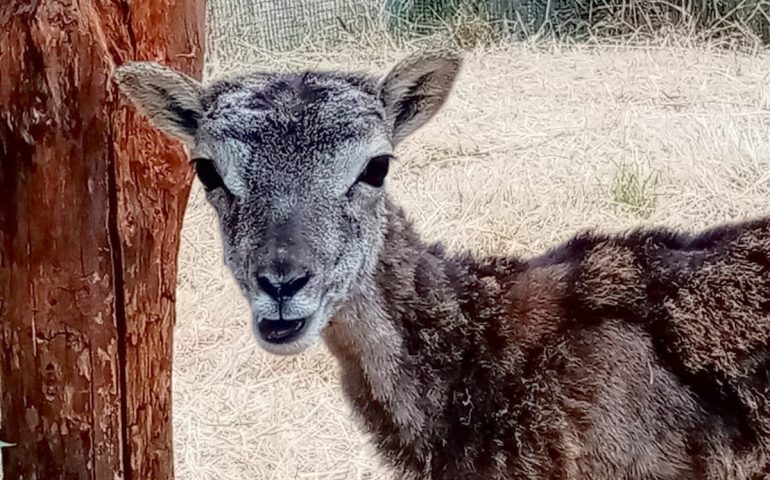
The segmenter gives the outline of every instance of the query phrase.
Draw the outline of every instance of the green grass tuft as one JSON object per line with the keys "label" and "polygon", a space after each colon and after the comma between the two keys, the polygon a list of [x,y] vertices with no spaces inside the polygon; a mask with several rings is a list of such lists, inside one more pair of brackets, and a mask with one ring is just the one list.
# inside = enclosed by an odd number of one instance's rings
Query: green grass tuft
{"label": "green grass tuft", "polygon": [[643,218],[648,218],[654,209],[656,200],[660,176],[658,171],[646,168],[636,163],[618,164],[610,186],[610,192],[611,200],[614,206],[625,212],[630,212]]}

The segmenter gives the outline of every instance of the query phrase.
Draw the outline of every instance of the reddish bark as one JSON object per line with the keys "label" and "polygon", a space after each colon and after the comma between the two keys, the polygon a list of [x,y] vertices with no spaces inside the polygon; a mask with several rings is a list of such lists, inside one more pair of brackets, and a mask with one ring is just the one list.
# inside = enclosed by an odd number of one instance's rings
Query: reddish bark
{"label": "reddish bark", "polygon": [[177,252],[182,219],[192,174],[180,145],[161,136],[120,97],[110,75],[115,66],[134,59],[161,61],[200,78],[203,55],[204,0],[1,0],[0,5],[0,348],[0,439],[17,445],[2,452],[5,479],[167,479],[173,476],[171,409],[171,368]]}

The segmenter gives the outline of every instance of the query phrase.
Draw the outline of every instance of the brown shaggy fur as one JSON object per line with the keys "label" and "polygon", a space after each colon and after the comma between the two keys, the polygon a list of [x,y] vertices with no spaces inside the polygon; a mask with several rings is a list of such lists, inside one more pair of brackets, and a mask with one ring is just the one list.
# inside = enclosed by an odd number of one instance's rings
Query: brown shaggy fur
{"label": "brown shaggy fur", "polygon": [[389,204],[389,225],[373,286],[362,285],[352,305],[337,316],[326,330],[327,343],[341,361],[345,389],[385,456],[409,479],[769,479],[770,409],[768,402],[770,349],[770,219],[725,226],[692,236],[661,230],[637,231],[621,236],[583,234],[540,257],[527,260],[497,257],[481,259],[446,254],[440,246],[421,243],[400,210]]}

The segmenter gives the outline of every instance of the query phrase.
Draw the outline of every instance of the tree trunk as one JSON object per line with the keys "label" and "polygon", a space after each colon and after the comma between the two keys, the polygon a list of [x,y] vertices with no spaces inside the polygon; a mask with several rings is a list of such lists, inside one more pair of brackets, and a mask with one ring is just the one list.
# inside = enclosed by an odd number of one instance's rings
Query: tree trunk
{"label": "tree trunk", "polygon": [[133,59],[160,61],[200,78],[203,56],[204,0],[0,0],[0,348],[0,440],[17,444],[2,453],[5,479],[142,480],[172,478],[171,368],[177,256],[181,224],[192,174],[181,146],[160,135],[120,97],[110,77],[114,67]]}

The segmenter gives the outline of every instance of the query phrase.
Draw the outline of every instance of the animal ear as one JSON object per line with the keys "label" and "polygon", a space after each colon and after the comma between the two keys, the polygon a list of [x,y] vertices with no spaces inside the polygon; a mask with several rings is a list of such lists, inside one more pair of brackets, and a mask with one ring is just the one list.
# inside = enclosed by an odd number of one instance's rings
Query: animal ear
{"label": "animal ear", "polygon": [[154,125],[169,135],[192,144],[204,113],[200,100],[202,87],[199,82],[180,72],[153,62],[131,62],[118,67],[114,73],[114,78],[122,92],[131,100],[133,104],[149,118]]}
{"label": "animal ear", "polygon": [[387,116],[392,126],[392,140],[395,145],[422,126],[438,112],[448,97],[461,66],[462,58],[459,54],[452,52],[439,52],[437,53],[412,55],[396,65],[380,82],[380,96],[385,106]]}

